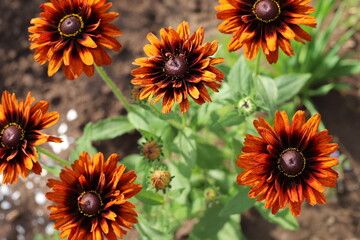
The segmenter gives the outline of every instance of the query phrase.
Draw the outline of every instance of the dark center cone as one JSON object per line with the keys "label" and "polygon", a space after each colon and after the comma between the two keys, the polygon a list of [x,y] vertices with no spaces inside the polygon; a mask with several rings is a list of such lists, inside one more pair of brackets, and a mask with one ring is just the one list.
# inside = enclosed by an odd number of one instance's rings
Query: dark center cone
{"label": "dark center cone", "polygon": [[84,215],[88,216],[92,216],[97,214],[100,212],[102,203],[99,195],[95,193],[89,192],[87,192],[78,200],[79,206],[84,214]]}
{"label": "dark center cone", "polygon": [[254,11],[258,19],[265,22],[269,22],[275,20],[278,16],[280,13],[280,8],[277,2],[276,2],[272,0],[260,0],[262,1],[257,1],[254,6]]}
{"label": "dark center cone", "polygon": [[184,57],[178,56],[177,56],[170,58],[165,64],[165,72],[169,75],[173,77],[181,77],[185,75],[188,71],[188,66],[186,61]]}
{"label": "dark center cone", "polygon": [[81,31],[82,25],[82,20],[77,16],[71,15],[67,17],[61,22],[59,29],[62,34],[66,36],[70,36],[75,35],[79,32]]}
{"label": "dark center cone", "polygon": [[293,177],[298,175],[303,171],[305,164],[305,159],[302,154],[295,150],[288,150],[282,154],[280,159],[279,160],[279,166],[284,173],[288,176]]}
{"label": "dark center cone", "polygon": [[14,125],[11,125],[5,129],[2,136],[2,142],[6,147],[11,148],[18,146],[20,142],[22,139],[22,131],[19,127]]}

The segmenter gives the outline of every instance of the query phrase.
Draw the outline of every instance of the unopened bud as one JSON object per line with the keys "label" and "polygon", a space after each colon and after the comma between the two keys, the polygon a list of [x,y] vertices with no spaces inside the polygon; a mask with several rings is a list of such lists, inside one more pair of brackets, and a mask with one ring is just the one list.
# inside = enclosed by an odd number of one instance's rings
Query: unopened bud
{"label": "unopened bud", "polygon": [[145,158],[149,160],[155,160],[160,158],[161,154],[161,146],[157,143],[154,141],[148,141],[144,143],[141,150]]}
{"label": "unopened bud", "polygon": [[255,112],[256,110],[256,106],[253,100],[249,97],[245,97],[240,100],[238,104],[238,109],[242,115],[247,116],[248,116]]}
{"label": "unopened bud", "polygon": [[170,186],[170,184],[172,177],[169,171],[164,171],[156,170],[152,175],[150,181],[151,179],[151,183],[157,190],[161,189],[163,190]]}
{"label": "unopened bud", "polygon": [[214,200],[216,198],[217,194],[215,190],[216,189],[210,188],[206,188],[204,191],[204,196],[205,200],[209,202]]}

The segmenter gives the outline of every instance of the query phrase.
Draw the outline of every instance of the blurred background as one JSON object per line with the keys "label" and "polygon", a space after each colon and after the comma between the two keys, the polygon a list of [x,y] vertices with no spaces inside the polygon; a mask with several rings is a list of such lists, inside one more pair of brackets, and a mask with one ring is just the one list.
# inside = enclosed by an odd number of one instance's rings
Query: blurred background
{"label": "blurred background", "polygon": [[[65,141],[59,148],[45,143],[44,147],[64,158],[68,158],[70,149],[75,148],[74,140],[82,134],[83,127],[89,122],[95,122],[106,117],[117,116],[126,113],[109,88],[96,73],[90,78],[83,76],[72,81],[66,80],[61,70],[50,78],[46,75],[47,65],[42,66],[33,60],[33,51],[29,51],[28,32],[31,18],[37,17],[42,10],[38,7],[46,1],[36,0],[1,0],[0,9],[0,91],[15,92],[18,98],[25,98],[29,90],[37,101],[43,99],[50,102],[50,110],[60,112],[60,119],[57,124],[45,130],[46,133],[61,136]],[[360,239],[360,93],[360,74],[335,79],[337,81],[349,84],[349,88],[339,91],[331,91],[326,95],[313,98],[314,105],[322,115],[324,124],[340,145],[346,163],[341,171],[338,187],[328,199],[328,205],[311,207],[304,203],[302,214],[298,219],[302,229],[295,232],[286,230],[267,222],[253,209],[242,215],[242,229],[247,239],[346,239],[351,240]],[[216,29],[221,20],[216,20],[214,7],[219,4],[214,0],[193,0],[189,1],[173,0],[123,0],[114,2],[110,11],[119,12],[121,16],[113,22],[123,33],[118,39],[123,46],[119,53],[109,51],[114,63],[105,69],[125,95],[130,99],[130,71],[135,68],[132,63],[135,58],[144,56],[142,48],[147,42],[146,35],[151,32],[158,36],[160,28],[171,26],[175,28],[184,20],[189,21],[192,33],[200,26],[204,27],[206,40],[212,40],[221,35]],[[48,177],[55,177],[45,171],[41,176],[31,175],[26,179],[20,179],[17,184],[7,185],[0,184],[0,240],[25,239],[55,239],[51,221],[47,219],[48,212],[46,208],[49,204],[44,195],[48,190],[45,184]],[[136,142],[140,135],[135,132],[112,140],[93,143],[97,149],[107,156],[112,153],[117,153],[122,156],[139,151]],[[354,53],[352,58],[360,59],[360,32],[356,32],[342,47],[340,54]],[[193,223],[189,221],[184,224],[175,235],[174,239],[186,239]],[[360,11],[357,3],[351,8],[344,9],[344,17]],[[127,235],[127,239],[137,239],[136,230]],[[332,41],[336,42],[343,32],[335,32]],[[42,155],[41,162],[51,164],[52,160]]]}

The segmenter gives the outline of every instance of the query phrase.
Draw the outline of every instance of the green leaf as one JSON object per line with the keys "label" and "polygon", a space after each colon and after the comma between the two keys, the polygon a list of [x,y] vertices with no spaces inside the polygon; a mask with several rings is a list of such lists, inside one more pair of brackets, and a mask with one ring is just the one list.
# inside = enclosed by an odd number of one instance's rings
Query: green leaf
{"label": "green leaf", "polygon": [[261,99],[264,105],[268,107],[271,115],[275,113],[275,105],[277,100],[278,94],[278,90],[276,85],[273,79],[265,76],[257,75],[254,80],[255,84],[255,88]]}
{"label": "green leaf", "polygon": [[171,239],[171,235],[169,233],[165,233],[159,230],[154,228],[150,222],[146,218],[139,216],[138,218],[138,222],[136,225],[137,230],[139,231],[141,235],[141,239],[151,240],[153,239],[166,240]]}
{"label": "green leaf", "polygon": [[356,60],[349,60],[347,61],[342,61],[333,68],[328,75],[332,77],[332,78],[336,78],[348,75],[357,74],[359,74],[360,72],[360,61]]}
{"label": "green leaf", "polygon": [[229,220],[224,226],[221,230],[217,235],[218,238],[216,239],[231,239],[244,240],[246,239],[242,232],[241,233],[240,224],[240,216],[238,215],[232,215]]}
{"label": "green leaf", "polygon": [[247,187],[241,186],[243,187],[239,187],[239,192],[233,197],[227,201],[224,207],[221,211],[219,215],[225,217],[233,214],[245,212],[255,204],[255,200],[248,197],[249,187]]}
{"label": "green leaf", "polygon": [[161,137],[162,134],[164,129],[168,124],[166,121],[162,120],[156,116],[149,110],[144,109],[138,106],[132,105],[134,106],[131,106],[132,111],[128,113],[127,117],[129,121],[135,128],[137,130],[141,132],[143,130],[153,134],[157,136],[157,137]]}
{"label": "green leaf", "polygon": [[277,214],[275,215],[271,214],[271,209],[268,209],[264,208],[264,203],[262,202],[256,202],[255,205],[256,208],[262,216],[270,222],[277,224],[283,228],[285,229],[292,230],[298,230],[300,226],[295,217],[293,216],[288,208],[279,210]]}
{"label": "green leaf", "polygon": [[223,207],[222,203],[209,208],[207,208],[204,214],[200,219],[198,223],[194,226],[192,233],[190,235],[190,239],[205,239],[209,240],[213,239],[217,239],[217,234],[223,227],[225,223],[229,220],[229,219],[228,215],[227,217],[219,216],[219,213]]}
{"label": "green leaf", "polygon": [[244,117],[239,114],[239,111],[235,110],[231,110],[233,111],[227,111],[225,114],[221,115],[220,119],[218,120],[217,124],[219,124],[224,127],[228,127],[236,125],[238,125],[244,121]]}
{"label": "green leaf", "polygon": [[197,150],[196,145],[195,136],[191,130],[192,129],[186,128],[182,131],[180,131],[176,139],[175,140],[175,145],[176,143],[181,154],[182,155],[189,166],[191,168],[195,165],[197,157]]}
{"label": "green leaf", "polygon": [[311,74],[286,74],[274,79],[276,85],[278,89],[278,93],[277,104],[280,104],[288,100],[293,98],[294,96],[298,94],[307,81],[311,78]]}
{"label": "green leaf", "polygon": [[238,58],[237,62],[232,66],[227,79],[228,79],[229,84],[231,87],[232,92],[235,94],[249,95],[250,94],[250,90],[252,86],[253,77],[252,76],[252,72],[247,63],[244,56],[242,54],[242,56]]}
{"label": "green leaf", "polygon": [[126,117],[120,116],[121,117],[107,118],[102,120],[95,123],[88,123],[85,128],[84,131],[84,135],[86,135],[87,139],[91,141],[95,141],[115,138],[133,130],[134,130],[134,126],[128,121]]}
{"label": "green leaf", "polygon": [[76,140],[76,150],[71,150],[70,155],[70,159],[74,160],[78,159],[80,152],[87,152],[90,154],[94,154],[98,152],[92,145],[92,141],[96,141],[100,140],[111,139],[120,136],[133,130],[134,126],[130,124],[126,117],[119,116],[121,117],[107,118],[102,120],[95,123],[89,123],[84,127],[84,131],[82,136]]}
{"label": "green leaf", "polygon": [[164,203],[165,201],[165,200],[162,195],[161,195],[157,193],[152,191],[142,190],[136,195],[136,198],[143,203],[149,205],[160,205]]}
{"label": "green leaf", "polygon": [[205,143],[203,143],[198,141],[197,144],[197,161],[199,166],[204,169],[216,169],[220,167],[223,162],[224,159],[223,152],[219,150],[216,146]]}

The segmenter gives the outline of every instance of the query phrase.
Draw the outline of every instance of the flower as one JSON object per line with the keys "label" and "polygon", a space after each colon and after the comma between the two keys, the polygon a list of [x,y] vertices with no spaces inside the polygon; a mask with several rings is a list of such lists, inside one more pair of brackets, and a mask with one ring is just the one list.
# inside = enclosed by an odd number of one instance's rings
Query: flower
{"label": "flower", "polygon": [[2,97],[0,107],[0,174],[3,173],[3,178],[2,183],[13,183],[17,182],[19,173],[24,178],[28,176],[29,171],[40,174],[42,169],[38,161],[38,155],[34,146],[40,145],[47,142],[62,142],[62,139],[49,135],[43,134],[40,130],[44,129],[51,126],[57,122],[59,118],[59,114],[55,112],[46,113],[50,104],[43,100],[36,103],[32,106],[30,106],[35,100],[29,92],[24,103],[23,99],[19,102],[14,94],[4,91]]}
{"label": "flower", "polygon": [[92,76],[94,72],[94,63],[97,65],[110,65],[111,59],[103,47],[118,51],[122,48],[120,44],[114,37],[122,34],[115,25],[109,23],[120,14],[113,12],[106,12],[112,5],[112,3],[106,3],[106,0],[96,0],[92,1],[84,0],[52,0],[50,2],[40,5],[44,12],[40,13],[40,18],[33,18],[30,23],[34,25],[29,28],[30,35],[29,39],[31,43],[30,49],[36,49],[34,56],[35,60],[41,64],[49,62],[48,69],[48,76],[51,76],[57,72],[61,66],[67,79],[74,80],[72,79],[79,77],[84,71],[87,76]]}
{"label": "flower", "polygon": [[252,186],[249,192],[249,197],[254,198],[258,197],[257,201],[265,200],[265,208],[272,208],[272,213],[276,214],[280,208],[284,208],[288,204],[293,215],[296,216],[300,215],[302,202],[306,199],[310,205],[321,204],[327,203],[323,193],[325,187],[335,187],[338,175],[339,174],[330,168],[338,164],[337,158],[328,156],[335,151],[339,146],[335,143],[329,143],[332,138],[326,129],[317,133],[318,128],[321,116],[317,113],[306,122],[304,111],[297,111],[293,117],[291,126],[285,111],[276,112],[274,127],[273,129],[264,119],[260,118],[254,121],[254,125],[261,137],[246,135],[244,146],[242,150],[243,154],[238,156],[237,166],[246,170],[238,175],[237,179],[238,185],[247,185]]}
{"label": "flower", "polygon": [[207,86],[217,93],[220,86],[219,82],[223,80],[224,76],[221,71],[212,66],[223,62],[223,58],[214,58],[210,57],[217,51],[218,43],[215,41],[208,43],[202,44],[204,36],[204,31],[202,27],[189,37],[190,32],[188,23],[184,21],[178,27],[176,31],[170,27],[161,29],[160,34],[160,41],[154,34],[150,33],[146,36],[151,44],[145,45],[144,51],[148,57],[138,58],[132,64],[141,66],[130,73],[135,77],[131,82],[133,84],[143,86],[140,96],[141,100],[146,98],[150,101],[155,94],[155,98],[152,103],[155,103],[162,99],[162,113],[169,113],[174,105],[175,101],[180,104],[181,113],[187,112],[190,104],[189,97],[193,98],[196,103],[202,104],[206,101],[212,101],[206,88]]}
{"label": "flower", "polygon": [[170,183],[173,177],[171,175],[169,171],[166,171],[156,170],[152,175],[150,180],[153,187],[155,187],[156,190],[163,190],[165,193],[165,189],[167,188],[171,188]]}
{"label": "flower", "polygon": [[46,194],[47,199],[57,204],[47,208],[52,211],[49,218],[55,220],[54,228],[61,231],[60,238],[66,237],[70,240],[78,239],[95,240],[102,240],[104,235],[108,239],[122,238],[126,232],[123,228],[132,229],[131,223],[137,223],[137,214],[133,209],[135,206],[131,203],[128,200],[139,192],[142,188],[140,184],[133,183],[137,176],[134,171],[125,172],[126,167],[122,165],[117,166],[119,156],[113,153],[104,163],[104,157],[102,153],[95,154],[91,160],[88,153],[83,152],[70,168],[66,167],[60,172],[60,180],[50,179],[47,184],[53,191]]}
{"label": "flower", "polygon": [[161,145],[160,145],[154,141],[150,140],[151,141],[146,141],[141,147],[141,151],[145,158],[149,160],[155,160],[159,159],[162,154],[161,149]]}
{"label": "flower", "polygon": [[313,38],[298,25],[300,24],[312,27],[316,27],[316,18],[307,14],[314,13],[314,8],[306,4],[312,0],[303,0],[299,1],[287,0],[219,0],[220,5],[214,8],[219,11],[216,18],[224,21],[218,27],[219,31],[226,34],[234,34],[228,45],[228,51],[234,51],[244,46],[244,55],[250,60],[254,59],[258,52],[260,47],[266,56],[269,63],[275,63],[278,58],[278,48],[280,47],[286,54],[290,56],[294,55],[289,39],[293,39],[304,44],[304,40],[309,41]]}

